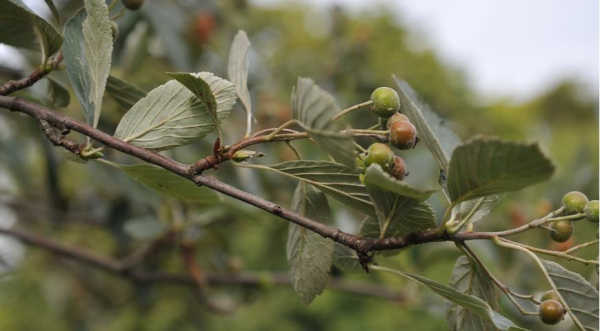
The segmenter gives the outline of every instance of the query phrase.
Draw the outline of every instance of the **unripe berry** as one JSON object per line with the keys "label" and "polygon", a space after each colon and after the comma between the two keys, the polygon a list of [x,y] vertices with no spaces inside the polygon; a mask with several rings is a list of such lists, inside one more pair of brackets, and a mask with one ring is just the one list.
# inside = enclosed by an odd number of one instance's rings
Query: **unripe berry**
{"label": "unripe berry", "polygon": [[550,236],[554,241],[559,242],[566,242],[572,235],[574,231],[574,226],[570,221],[566,220],[560,220],[552,223],[551,228],[554,231],[550,231]]}
{"label": "unripe berry", "polygon": [[413,148],[416,144],[417,140],[417,132],[415,126],[411,123],[407,121],[399,121],[391,125],[389,137],[391,145],[396,148],[401,150],[405,150]]}
{"label": "unripe berry", "polygon": [[409,118],[403,114],[399,113],[396,113],[390,117],[387,121],[386,128],[389,129],[390,129],[393,124],[400,121],[405,121],[410,122]]}
{"label": "unripe berry", "polygon": [[123,5],[128,9],[134,11],[140,9],[144,3],[144,0],[122,0]]}
{"label": "unripe berry", "polygon": [[597,223],[599,222],[599,201],[597,200],[592,200],[586,204],[584,208],[584,212],[586,215],[586,219],[592,222]]}
{"label": "unripe berry", "polygon": [[559,323],[563,319],[564,313],[564,309],[561,303],[556,300],[547,300],[542,302],[540,306],[540,318],[543,323],[553,325]]}
{"label": "unripe berry", "polygon": [[558,301],[559,300],[558,296],[554,290],[550,290],[546,292],[541,296],[540,301],[554,300]]}
{"label": "unripe berry", "polygon": [[371,108],[374,113],[379,117],[384,118],[388,118],[397,112],[400,108],[400,102],[399,97],[396,91],[390,88],[386,87],[379,87],[372,93],[370,98],[373,103]]}
{"label": "unripe berry", "polygon": [[367,154],[364,160],[364,165],[368,168],[372,164],[379,164],[384,171],[388,171],[393,163],[395,155],[388,145],[381,143],[375,143],[368,147]]}
{"label": "unripe berry", "polygon": [[390,175],[398,180],[402,180],[406,177],[407,173],[408,175],[407,168],[405,161],[401,158],[397,156],[395,158],[394,156],[394,161],[392,167],[387,171]]}
{"label": "unripe berry", "polygon": [[588,198],[582,193],[577,191],[573,191],[568,193],[564,196],[562,200],[562,204],[565,208],[566,214],[571,214],[582,213],[586,204],[588,203]]}

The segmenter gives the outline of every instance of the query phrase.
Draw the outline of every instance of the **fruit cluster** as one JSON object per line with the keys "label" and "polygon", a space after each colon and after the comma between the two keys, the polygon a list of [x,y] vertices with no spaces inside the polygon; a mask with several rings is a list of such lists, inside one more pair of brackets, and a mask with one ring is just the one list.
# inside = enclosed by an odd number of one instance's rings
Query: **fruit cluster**
{"label": "fruit cluster", "polygon": [[[410,121],[408,117],[400,113],[400,102],[399,97],[396,91],[387,87],[380,87],[375,90],[371,96],[372,105],[371,109],[375,115],[380,118],[380,123],[385,123],[385,128],[389,130],[389,142],[392,147],[402,150],[406,150],[414,148],[418,141],[417,131],[414,125]],[[358,155],[356,159],[356,164],[358,168],[364,172],[371,164],[379,164],[382,169],[398,180],[403,180],[408,174],[405,161],[394,153],[388,145],[381,143],[375,143],[370,145],[366,152]],[[361,180],[363,179],[363,175],[361,175]]]}
{"label": "fruit cluster", "polygon": [[[581,215],[580,220],[584,218],[593,223],[598,223],[599,219],[598,200],[589,201],[587,196],[580,192],[574,191],[566,194],[562,200],[563,212],[563,216]],[[540,318],[542,322],[553,325],[558,323],[563,320],[565,311],[559,297],[555,291],[551,290],[544,293],[540,299],[541,303],[539,309]],[[574,231],[574,226],[572,220],[563,220],[552,221],[549,231],[550,238],[557,242],[565,242],[570,239]]]}
{"label": "fruit cluster", "polygon": [[[581,218],[585,218],[591,222],[598,223],[599,219],[598,200],[589,201],[587,197],[581,192],[574,191],[566,194],[562,200],[565,215],[573,215],[582,214]],[[570,239],[574,231],[574,226],[572,220],[559,220],[551,223],[549,233],[551,239],[557,242],[565,242]]]}

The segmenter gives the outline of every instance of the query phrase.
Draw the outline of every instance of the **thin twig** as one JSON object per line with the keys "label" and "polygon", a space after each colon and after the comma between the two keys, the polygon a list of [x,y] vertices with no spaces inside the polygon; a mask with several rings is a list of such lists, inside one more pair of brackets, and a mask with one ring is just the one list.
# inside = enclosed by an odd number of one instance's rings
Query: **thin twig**
{"label": "thin twig", "polygon": [[338,113],[334,116],[333,116],[331,120],[334,121],[335,121],[349,113],[353,111],[372,104],[374,102],[370,100],[365,102],[364,102],[350,107]]}
{"label": "thin twig", "polygon": [[[134,282],[145,283],[158,283],[188,286],[195,286],[194,280],[188,275],[159,271],[149,272],[132,269],[128,258],[117,260],[99,255],[85,250],[80,247],[71,247],[47,238],[43,236],[19,229],[0,229],[0,234],[8,235],[17,238],[26,244],[42,248],[54,254],[74,260],[127,278]],[[272,273],[268,272],[256,273],[246,273],[217,273],[206,273],[206,279],[209,285],[237,285],[253,287],[262,287],[270,284],[280,286],[291,286],[290,278],[287,273]],[[331,277],[328,288],[360,295],[370,296],[395,301],[406,301],[407,297],[404,293],[393,291],[386,287],[370,283],[346,280],[338,277]]]}
{"label": "thin twig", "polygon": [[475,261],[492,281],[509,299],[513,304],[524,316],[531,315],[539,315],[539,312],[530,312],[525,309],[516,301],[515,297],[532,301],[533,302],[539,304],[539,301],[534,299],[533,295],[525,295],[516,293],[509,288],[496,278],[483,263],[471,249],[464,243],[460,243],[456,245]]}
{"label": "thin twig", "polygon": [[582,263],[586,265],[591,264],[598,265],[600,262],[593,260],[588,260],[584,259],[571,255],[562,252],[543,249],[539,248],[508,240],[508,239],[501,238],[500,240],[503,242],[519,246],[530,251],[535,252],[541,254],[559,257],[565,259],[569,261],[574,261]]}
{"label": "thin twig", "polygon": [[59,52],[55,57],[49,64],[43,65],[28,76],[18,80],[11,80],[0,86],[0,96],[4,96],[10,94],[14,92],[31,86],[44,77],[57,67],[63,59],[62,52]]}

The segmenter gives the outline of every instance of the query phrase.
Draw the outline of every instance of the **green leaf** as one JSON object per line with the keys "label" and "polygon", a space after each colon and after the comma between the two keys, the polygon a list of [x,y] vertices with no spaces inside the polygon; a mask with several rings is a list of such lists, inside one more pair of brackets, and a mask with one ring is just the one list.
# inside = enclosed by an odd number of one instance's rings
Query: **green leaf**
{"label": "green leaf", "polygon": [[186,202],[209,205],[221,202],[216,193],[207,188],[199,187],[192,182],[186,179],[159,167],[149,164],[124,165],[112,162],[104,161],[110,165],[123,170],[129,176],[144,186],[157,192]]}
{"label": "green leaf", "polygon": [[[383,238],[395,237],[402,236],[415,231],[410,231],[410,229],[417,228],[429,228],[435,226],[435,222],[430,221],[435,219],[435,214],[428,203],[424,202],[419,202],[406,213],[400,222],[395,221],[391,222],[383,236]],[[362,236],[372,238],[380,238],[381,234],[381,230],[378,219],[375,217],[369,216],[361,223],[360,232]]]}
{"label": "green leaf", "polygon": [[[115,132],[115,137],[138,146],[158,151],[167,149],[187,144],[205,136],[216,129],[216,127],[209,110],[193,93],[176,80],[172,80],[154,89],[141,99],[124,115]],[[231,83],[215,76],[211,73],[201,72],[196,75],[208,83],[217,103],[217,115],[219,122],[223,120],[228,116],[235,101],[235,92]]]}
{"label": "green leaf", "polygon": [[399,90],[399,95],[404,112],[415,126],[417,130],[419,137],[427,146],[443,171],[448,173],[449,169],[449,158],[455,148],[460,144],[460,140],[456,134],[449,129],[433,110],[427,106],[419,102],[417,96],[408,83],[393,76]]}
{"label": "green leaf", "polygon": [[63,43],[63,39],[57,30],[50,24],[30,10],[21,0],[2,0],[0,3],[0,43],[19,48],[23,48],[36,51],[41,49],[45,59],[58,51]]}
{"label": "green leaf", "polygon": [[292,93],[292,116],[316,143],[320,147],[329,154],[338,162],[343,164],[350,169],[354,169],[355,165],[355,159],[353,139],[350,135],[342,133],[331,118],[340,110],[332,96],[323,90],[310,79],[300,77],[295,88]]}
{"label": "green leaf", "polygon": [[107,81],[106,90],[119,105],[122,108],[127,110],[131,108],[136,103],[141,99],[145,97],[147,93],[141,89],[134,85],[130,83],[120,79],[114,76],[110,75]]}
{"label": "green leaf", "polygon": [[[477,263],[473,263],[467,256],[462,256],[457,259],[449,285],[460,293],[476,296],[489,304],[495,310],[499,310],[497,292],[492,281],[484,270]],[[492,321],[475,314],[459,305],[454,303],[448,303],[446,306],[446,319],[448,327],[452,330],[498,330]]]}
{"label": "green leaf", "polygon": [[[186,87],[189,91],[193,93],[207,110],[209,115],[212,120],[215,127],[218,131],[220,122],[217,115],[217,102],[209,84],[196,74],[178,72],[176,73],[167,73],[181,84]],[[219,90],[223,88],[228,88],[231,83],[225,80],[220,81],[224,86],[215,86],[215,90]]]}
{"label": "green leaf", "polygon": [[[402,195],[387,189],[390,188],[402,192],[408,192],[414,195],[423,196],[413,189],[408,189],[404,186],[395,184],[402,184],[400,183],[389,183],[386,178],[381,176],[382,171],[379,165],[371,165],[365,175],[365,185],[375,209],[380,230],[379,238],[385,238],[386,234],[392,227],[395,233],[402,235],[413,232],[425,230],[432,228],[436,226],[435,215],[426,203],[421,203],[420,199],[410,197]],[[410,211],[413,211],[410,218],[407,217]],[[413,210],[419,205],[419,209]]]}
{"label": "green leaf", "polygon": [[108,17],[108,10],[104,0],[84,0],[85,10],[80,10],[67,23],[65,27],[65,42],[63,50],[67,72],[77,98],[82,106],[87,123],[96,127],[98,122],[102,107],[102,101],[108,76],[110,71],[113,42],[110,21]]}
{"label": "green leaf", "polygon": [[[334,248],[334,242],[318,234],[296,224],[290,222],[287,246],[287,259],[291,267],[290,273],[292,286],[305,304],[310,304],[316,296],[320,295],[326,287],[329,279],[329,271],[331,267]],[[297,187],[292,204],[292,211],[324,224],[333,225],[330,209],[325,195],[310,185],[300,182]]]}
{"label": "green leaf", "polygon": [[461,220],[467,218],[469,219],[468,223],[473,223],[480,220],[488,214],[491,210],[504,196],[504,194],[500,194],[496,195],[491,195],[482,197],[475,199],[462,202],[460,205]]}
{"label": "green leaf", "polygon": [[244,30],[239,30],[235,36],[230,49],[228,65],[228,77],[235,87],[236,92],[244,107],[247,115],[247,128],[246,137],[250,134],[251,130],[252,114],[252,106],[248,88],[247,85],[248,72],[247,63],[247,54],[251,44]]}
{"label": "green leaf", "polygon": [[568,270],[556,263],[540,259],[547,273],[550,277],[571,313],[571,317],[575,320],[578,320],[585,330],[598,330],[599,320],[599,294],[597,289],[588,282],[580,275]]}
{"label": "green leaf", "polygon": [[429,279],[418,275],[403,272],[396,270],[375,266],[371,266],[372,270],[380,270],[399,275],[424,286],[425,286],[435,293],[445,298],[455,304],[459,305],[463,308],[484,319],[493,323],[498,330],[523,330],[515,325],[509,320],[501,316],[496,312],[483,300],[472,295],[468,295]]}
{"label": "green leaf", "polygon": [[395,179],[386,172],[377,164],[373,164],[365,171],[365,182],[369,182],[370,184],[375,185],[384,190],[395,193],[402,196],[416,199],[420,201],[427,200],[431,195],[439,190],[439,188],[423,189],[416,188],[404,182]]}
{"label": "green leaf", "polygon": [[46,77],[48,81],[48,93],[50,100],[54,106],[59,107],[67,107],[70,102],[70,95],[67,89],[60,84],[54,80],[48,77]]}
{"label": "green leaf", "polygon": [[454,204],[461,201],[471,200],[476,198],[519,190],[531,185],[544,181],[551,177],[554,171],[554,167],[550,161],[540,150],[538,144],[527,144],[504,141],[492,138],[477,137],[458,147],[453,152],[448,175],[448,188],[450,197]]}
{"label": "green leaf", "polygon": [[51,12],[53,17],[58,25],[60,25],[60,16],[58,11],[52,0],[44,0],[46,4]]}
{"label": "green leaf", "polygon": [[343,271],[351,273],[363,273],[365,272],[360,263],[359,258],[355,251],[345,246],[338,243],[334,244],[333,260],[333,264],[338,268]]}
{"label": "green leaf", "polygon": [[164,234],[167,229],[166,225],[162,223],[153,217],[144,217],[127,220],[123,225],[123,231],[133,238],[139,240],[150,240],[158,238],[160,235]]}
{"label": "green leaf", "polygon": [[303,160],[297,161],[290,161],[268,166],[253,166],[253,167],[272,171],[299,180],[303,181],[318,188],[324,193],[345,204],[350,207],[367,214],[374,215],[375,211],[365,186],[361,184],[358,174],[351,171],[343,165],[336,163],[324,161]]}

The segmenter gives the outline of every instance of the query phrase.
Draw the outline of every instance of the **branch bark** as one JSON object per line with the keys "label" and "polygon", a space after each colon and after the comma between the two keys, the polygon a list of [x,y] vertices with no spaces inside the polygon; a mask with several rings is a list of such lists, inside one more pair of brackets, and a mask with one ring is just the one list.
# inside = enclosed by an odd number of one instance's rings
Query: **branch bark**
{"label": "branch bark", "polygon": [[62,51],[55,58],[55,59],[44,68],[39,68],[29,75],[21,79],[15,80],[11,80],[0,86],[0,96],[7,95],[11,93],[31,86],[44,77],[57,67],[63,59]]}
{"label": "branch bark", "polygon": [[[301,226],[332,240],[355,250],[360,254],[365,255],[372,251],[379,251],[404,248],[408,246],[439,241],[449,241],[460,242],[468,240],[489,239],[499,235],[498,233],[472,232],[461,232],[450,235],[442,232],[437,229],[409,234],[402,237],[380,239],[360,237],[320,223],[288,210],[276,204],[231,186],[216,179],[199,174],[194,174],[193,166],[188,166],[146,149],[124,142],[82,122],[32,102],[14,97],[0,96],[0,107],[26,114],[34,118],[38,121],[44,121],[57,128],[75,131],[87,136],[104,145],[165,169],[173,173],[190,180],[200,186],[205,186]],[[505,231],[504,235],[513,235],[515,231]]]}

